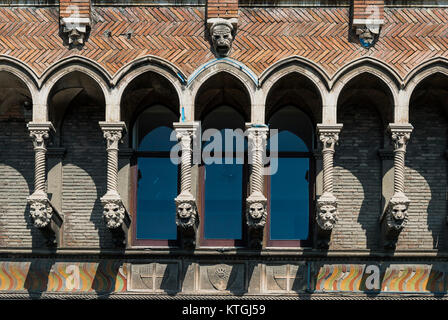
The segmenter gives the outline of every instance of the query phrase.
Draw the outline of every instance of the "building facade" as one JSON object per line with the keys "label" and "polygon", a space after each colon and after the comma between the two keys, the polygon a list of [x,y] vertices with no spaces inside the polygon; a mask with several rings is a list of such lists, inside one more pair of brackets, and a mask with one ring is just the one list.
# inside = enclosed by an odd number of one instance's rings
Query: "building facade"
{"label": "building facade", "polygon": [[[12,1],[0,2],[0,298],[39,298],[178,299],[186,298],[209,299],[427,299],[444,297],[448,289],[447,179],[448,97],[448,1],[351,0],[266,0],[142,0]],[[228,154],[206,153],[226,129],[244,133],[242,149]],[[224,162],[230,159],[231,164],[211,163],[210,158]],[[170,162],[175,153],[179,164]]]}

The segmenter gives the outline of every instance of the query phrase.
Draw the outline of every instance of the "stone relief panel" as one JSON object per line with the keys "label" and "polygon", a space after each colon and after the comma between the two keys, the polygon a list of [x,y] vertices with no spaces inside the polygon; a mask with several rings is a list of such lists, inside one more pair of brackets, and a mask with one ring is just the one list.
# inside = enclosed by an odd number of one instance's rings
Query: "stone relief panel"
{"label": "stone relief panel", "polygon": [[245,292],[245,264],[239,263],[237,264],[220,264],[200,265],[199,270],[199,291],[207,291],[227,293]]}
{"label": "stone relief panel", "polygon": [[133,264],[131,267],[131,274],[128,291],[138,291],[161,292],[172,293],[180,291],[179,286],[179,263],[150,263],[148,264]]}
{"label": "stone relief panel", "polygon": [[304,263],[300,264],[269,264],[265,266],[266,270],[266,281],[265,283],[266,287],[264,288],[266,292],[279,292],[286,293],[301,292],[306,291],[308,282],[307,279],[307,265]]}

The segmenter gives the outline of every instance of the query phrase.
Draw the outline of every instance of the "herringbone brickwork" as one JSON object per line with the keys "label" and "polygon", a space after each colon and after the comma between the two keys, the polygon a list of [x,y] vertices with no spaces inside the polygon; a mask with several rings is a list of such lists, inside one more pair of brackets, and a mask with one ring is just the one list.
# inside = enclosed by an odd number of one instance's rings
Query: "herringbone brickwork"
{"label": "herringbone brickwork", "polygon": [[88,18],[90,15],[90,0],[61,0],[59,1],[60,5],[60,17],[63,18],[73,16],[71,17],[75,16],[79,18]]}
{"label": "herringbone brickwork", "polygon": [[[230,57],[240,61],[259,74],[275,62],[293,55],[305,57],[319,65],[331,75],[348,63],[363,56],[370,56],[381,60],[393,67],[403,77],[422,62],[433,57],[448,57],[448,8],[386,8],[384,25],[378,42],[371,50],[362,49],[357,40],[348,41],[349,7],[325,8],[239,8],[239,28]],[[210,45],[205,36],[205,7],[92,7],[92,16],[94,20],[88,41],[81,50],[70,50],[64,47],[58,33],[58,8],[5,8],[0,10],[0,53],[15,57],[26,63],[39,74],[62,58],[74,55],[81,55],[99,63],[111,74],[116,73],[118,69],[138,58],[147,55],[154,55],[168,60],[188,75],[201,65],[214,57],[210,51]],[[132,32],[131,38],[127,37],[128,32]]]}

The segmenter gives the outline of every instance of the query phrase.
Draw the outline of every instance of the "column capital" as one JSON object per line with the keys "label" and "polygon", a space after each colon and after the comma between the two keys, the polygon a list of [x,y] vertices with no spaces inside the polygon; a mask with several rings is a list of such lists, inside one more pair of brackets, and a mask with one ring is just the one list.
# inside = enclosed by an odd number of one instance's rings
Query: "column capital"
{"label": "column capital", "polygon": [[104,137],[107,141],[107,149],[117,149],[118,151],[118,142],[122,137],[123,132],[126,131],[126,126],[124,122],[112,122],[103,121],[99,122],[99,124],[103,132],[104,136]]}
{"label": "column capital", "polygon": [[55,131],[53,126],[51,122],[44,122],[40,123],[36,122],[29,122],[27,125],[28,129],[30,133],[30,137],[32,138],[34,147],[36,150],[40,148],[41,150],[42,148],[45,152],[45,139],[48,139],[50,131]]}
{"label": "column capital", "polygon": [[322,124],[317,124],[317,132],[319,135],[326,134],[339,134],[343,127],[343,124],[324,124],[320,123]]}
{"label": "column capital", "polygon": [[413,126],[410,124],[400,124],[390,123],[387,129],[390,134],[391,134],[391,138],[394,146],[394,151],[406,151],[406,146],[409,140],[410,140],[410,136],[413,130]]}

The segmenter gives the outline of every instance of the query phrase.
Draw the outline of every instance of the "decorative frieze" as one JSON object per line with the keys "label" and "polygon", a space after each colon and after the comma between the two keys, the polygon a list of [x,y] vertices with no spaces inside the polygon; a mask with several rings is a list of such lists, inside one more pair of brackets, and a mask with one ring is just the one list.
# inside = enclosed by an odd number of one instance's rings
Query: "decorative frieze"
{"label": "decorative frieze", "polygon": [[413,129],[412,125],[408,124],[390,124],[388,130],[391,135],[391,139],[394,149],[394,193],[388,204],[384,213],[380,218],[381,227],[382,229],[383,245],[389,249],[395,249],[399,234],[405,227],[408,221],[408,209],[410,201],[404,193],[405,187],[405,180],[404,176],[405,168],[405,162],[406,146],[410,138],[411,133]]}
{"label": "decorative frieze", "polygon": [[182,248],[195,248],[196,238],[196,233],[199,220],[197,209],[196,200],[191,191],[192,148],[193,141],[196,136],[196,132],[198,128],[198,123],[185,123],[174,123],[174,127],[176,131],[176,136],[179,141],[181,152],[181,179],[180,177],[181,187],[180,194],[175,198],[176,210],[176,222],[178,229],[180,232]]}
{"label": "decorative frieze", "polygon": [[265,151],[267,140],[267,135],[268,129],[266,125],[259,125],[249,124],[247,129],[248,135],[248,141],[249,147],[248,151],[249,155],[249,163],[251,164],[250,183],[250,192],[249,196],[246,200],[246,219],[249,230],[249,246],[253,248],[261,248],[262,244],[264,227],[267,219],[267,200],[263,193],[264,178],[263,173],[264,168],[263,163],[263,158]]}
{"label": "decorative frieze", "polygon": [[333,192],[333,167],[335,148],[339,139],[339,133],[342,128],[342,124],[327,125],[319,124],[317,128],[320,141],[322,142],[323,172],[323,192],[317,201],[317,211],[316,215],[317,229],[317,246],[321,248],[328,248],[331,235],[331,233],[338,220],[338,213],[337,209],[338,201]]}
{"label": "decorative frieze", "polygon": [[126,239],[127,231],[130,225],[130,218],[118,192],[118,144],[122,137],[123,131],[127,129],[123,122],[99,122],[100,125],[106,140],[107,160],[107,193],[100,199],[103,206],[103,217],[108,228],[113,233],[115,244],[118,246],[124,246],[126,243]]}

